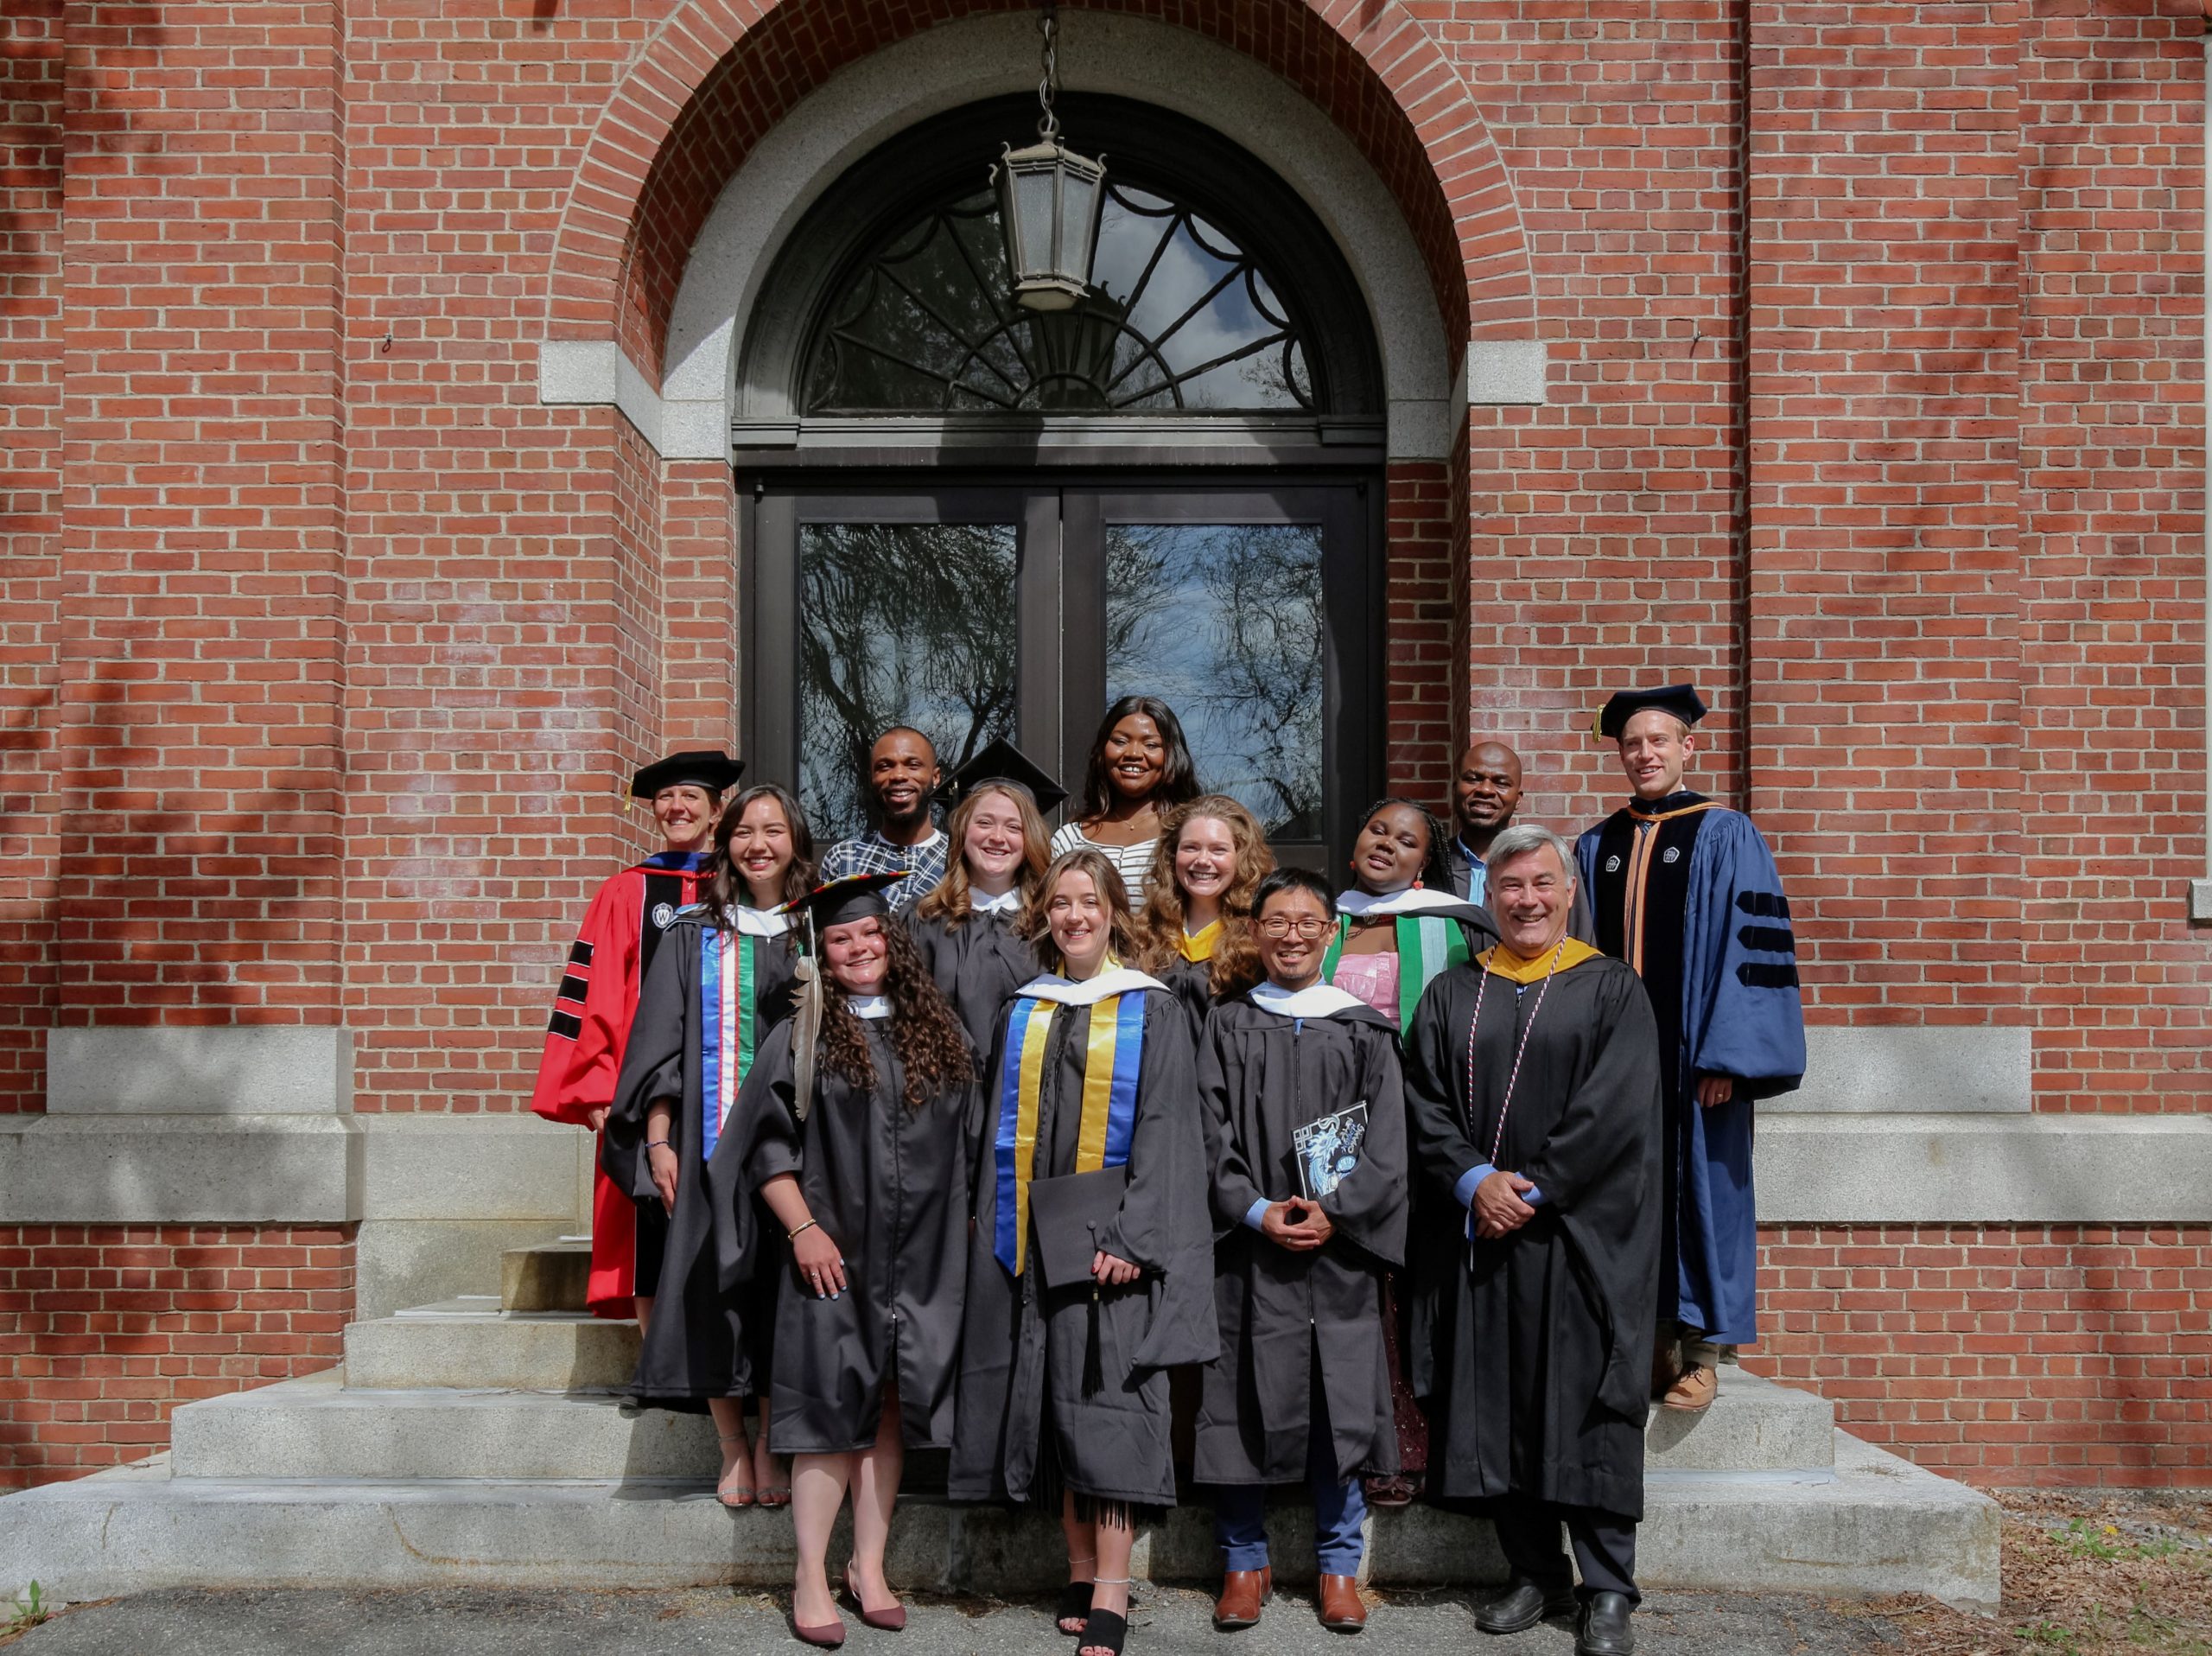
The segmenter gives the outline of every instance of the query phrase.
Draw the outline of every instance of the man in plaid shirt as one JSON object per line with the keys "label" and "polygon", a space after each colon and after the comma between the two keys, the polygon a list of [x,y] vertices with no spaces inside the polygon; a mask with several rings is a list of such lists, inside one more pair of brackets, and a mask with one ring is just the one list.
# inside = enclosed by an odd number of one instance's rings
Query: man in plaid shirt
{"label": "man in plaid shirt", "polygon": [[883,894],[894,913],[902,913],[938,884],[946,869],[949,840],[931,818],[931,802],[941,779],[936,752],[928,736],[909,727],[893,727],[876,738],[870,753],[869,788],[874,802],[875,826],[830,849],[821,865],[819,878],[823,882],[861,874],[891,873],[906,876]]}

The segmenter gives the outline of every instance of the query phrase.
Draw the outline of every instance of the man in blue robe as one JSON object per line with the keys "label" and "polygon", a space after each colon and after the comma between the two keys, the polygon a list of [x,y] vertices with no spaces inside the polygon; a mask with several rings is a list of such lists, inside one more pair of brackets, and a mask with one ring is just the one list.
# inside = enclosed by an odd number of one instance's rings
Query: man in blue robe
{"label": "man in blue robe", "polygon": [[1695,748],[1692,728],[1707,710],[1693,685],[1615,694],[1599,717],[1599,736],[1615,740],[1634,798],[1578,840],[1578,859],[1595,912],[1597,946],[1634,967],[1643,979],[1659,1025],[1661,1053],[1674,1055],[1662,1079],[1664,1103],[1664,1207],[1653,1391],[1669,1408],[1701,1410],[1716,1396],[1719,1366],[1756,1336],[1757,1233],[1752,1182],[1753,1102],[1796,1088],[1805,1068],[1802,1009],[1788,904],[1769,848],[1749,818],[1682,787],[1683,770]]}

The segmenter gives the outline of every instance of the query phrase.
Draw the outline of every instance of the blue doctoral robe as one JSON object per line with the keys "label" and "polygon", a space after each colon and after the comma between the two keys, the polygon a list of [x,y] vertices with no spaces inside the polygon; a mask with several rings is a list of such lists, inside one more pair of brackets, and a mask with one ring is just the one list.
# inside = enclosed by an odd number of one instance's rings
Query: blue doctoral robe
{"label": "blue doctoral robe", "polygon": [[[1580,836],[1577,847],[1582,882],[1592,895],[1599,948],[1637,966],[1651,996],[1664,1049],[1673,1047],[1673,1061],[1664,1077],[1668,1208],[1657,1315],[1673,1318],[1719,1345],[1742,1345],[1756,1340],[1757,1232],[1752,1172],[1754,1101],[1796,1089],[1806,1068],[1802,1010],[1789,908],[1770,850],[1748,817],[1688,792],[1648,805],[1631,805]],[[1706,1110],[1694,1102],[1699,1077],[1725,1075],[1734,1082],[1730,1102]]]}

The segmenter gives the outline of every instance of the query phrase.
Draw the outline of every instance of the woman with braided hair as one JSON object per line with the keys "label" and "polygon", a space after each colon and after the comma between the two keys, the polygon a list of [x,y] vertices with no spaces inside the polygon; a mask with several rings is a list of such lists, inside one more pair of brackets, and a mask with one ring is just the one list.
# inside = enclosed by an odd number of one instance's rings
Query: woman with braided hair
{"label": "woman with braided hair", "polygon": [[[958,1018],[936,987],[882,894],[895,875],[834,881],[789,906],[804,915],[818,979],[818,1035],[805,1051],[811,1020],[798,1014],[771,1031],[744,1086],[712,1173],[760,1195],[789,1243],[790,1258],[776,1311],[769,1441],[776,1454],[794,1455],[795,1631],[804,1642],[833,1648],[845,1634],[824,1571],[831,1529],[849,1489],[853,1499],[854,1556],[843,1579],[843,1595],[871,1627],[903,1627],[906,1612],[884,1578],[885,1550],[906,1450],[950,1446],[971,1205],[967,1132],[975,1117],[976,1059]],[[741,1194],[721,1211],[742,1224],[753,1206]]]}
{"label": "woman with braided hair", "polygon": [[[1321,980],[1352,995],[1387,1017],[1402,1034],[1427,986],[1451,965],[1464,964],[1496,935],[1495,924],[1486,911],[1455,895],[1448,859],[1449,831],[1437,816],[1411,799],[1388,796],[1363,813],[1351,860],[1352,887],[1338,894],[1335,905],[1343,927],[1322,958]],[[1400,1469],[1367,1481],[1366,1499],[1377,1507],[1406,1506],[1419,1494],[1427,1462],[1427,1421],[1405,1382],[1400,1356],[1404,1332],[1395,1272],[1386,1290],[1386,1334]]]}

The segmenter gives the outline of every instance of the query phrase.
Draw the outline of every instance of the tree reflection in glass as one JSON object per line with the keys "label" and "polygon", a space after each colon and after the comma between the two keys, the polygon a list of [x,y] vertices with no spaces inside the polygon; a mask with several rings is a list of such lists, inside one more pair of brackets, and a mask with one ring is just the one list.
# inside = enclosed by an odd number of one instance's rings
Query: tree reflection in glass
{"label": "tree reflection in glass", "polygon": [[1319,527],[1312,525],[1110,525],[1107,541],[1108,699],[1137,692],[1157,695],[1176,708],[1205,787],[1235,797],[1252,810],[1272,838],[1294,842],[1322,838],[1325,625]]}
{"label": "tree reflection in glass", "polygon": [[891,725],[909,724],[931,738],[947,774],[996,736],[1014,737],[1016,720],[1016,535],[1013,525],[815,524],[800,526],[800,793],[818,843],[824,846],[865,826],[867,758],[874,736]]}

